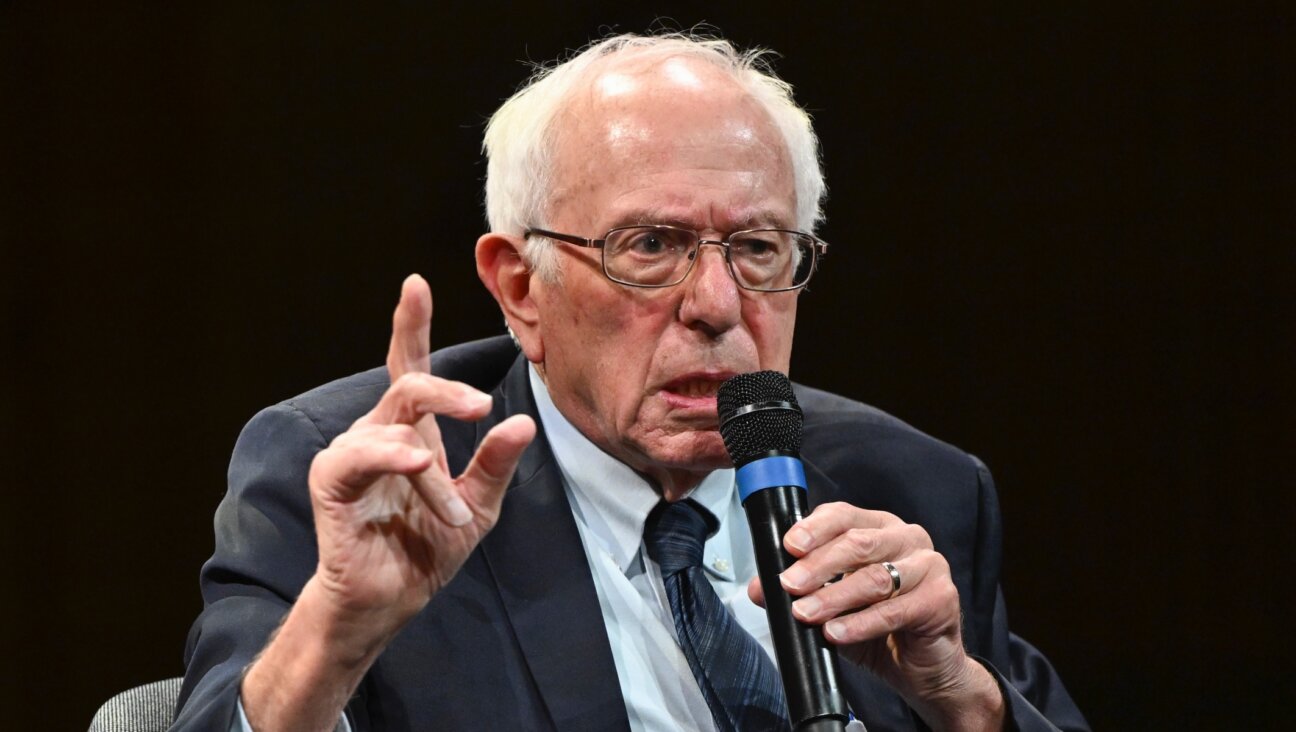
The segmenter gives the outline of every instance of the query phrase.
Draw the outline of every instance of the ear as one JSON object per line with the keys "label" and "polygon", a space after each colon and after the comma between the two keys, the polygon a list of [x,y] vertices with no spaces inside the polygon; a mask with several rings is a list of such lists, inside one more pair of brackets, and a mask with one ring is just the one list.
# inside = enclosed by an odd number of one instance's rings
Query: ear
{"label": "ear", "polygon": [[499,304],[509,326],[528,360],[534,363],[543,363],[544,353],[539,312],[531,292],[532,274],[521,255],[525,242],[522,237],[489,232],[478,239],[475,251],[477,270],[480,279]]}

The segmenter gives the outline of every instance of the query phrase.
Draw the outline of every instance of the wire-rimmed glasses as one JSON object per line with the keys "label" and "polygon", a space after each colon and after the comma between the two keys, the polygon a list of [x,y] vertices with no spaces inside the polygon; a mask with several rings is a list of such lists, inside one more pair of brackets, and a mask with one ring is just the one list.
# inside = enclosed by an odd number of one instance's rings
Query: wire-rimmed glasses
{"label": "wire-rimmed glasses", "polygon": [[721,246],[733,280],[742,288],[762,292],[779,292],[799,289],[805,286],[816,268],[818,259],[826,253],[827,243],[810,234],[798,231],[772,228],[743,230],[728,234],[722,239],[704,239],[694,230],[666,225],[635,225],[612,228],[602,239],[591,239],[534,228],[527,230],[526,237],[539,236],[579,246],[602,249],[602,270],[609,279],[628,286],[658,288],[674,286],[686,278],[697,261],[702,244]]}

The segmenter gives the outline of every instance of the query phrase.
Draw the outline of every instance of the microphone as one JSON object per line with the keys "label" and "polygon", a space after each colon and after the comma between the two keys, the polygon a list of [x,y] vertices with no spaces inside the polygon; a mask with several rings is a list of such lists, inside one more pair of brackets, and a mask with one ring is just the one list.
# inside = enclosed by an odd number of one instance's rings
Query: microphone
{"label": "microphone", "polygon": [[779,575],[796,560],[783,549],[783,538],[788,529],[806,514],[806,481],[800,456],[803,416],[788,379],[776,371],[762,371],[733,376],[720,387],[717,396],[719,429],[727,450],[737,469],[737,485],[750,528],[776,657],[785,690],[792,729],[796,732],[844,731],[849,709],[839,687],[836,649],[827,642],[820,627],[803,624],[792,616],[790,595],[780,586]]}

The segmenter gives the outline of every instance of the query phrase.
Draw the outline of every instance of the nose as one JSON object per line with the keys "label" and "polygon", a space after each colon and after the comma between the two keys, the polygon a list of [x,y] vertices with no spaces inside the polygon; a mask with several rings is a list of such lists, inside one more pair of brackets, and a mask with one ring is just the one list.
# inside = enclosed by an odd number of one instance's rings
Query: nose
{"label": "nose", "polygon": [[694,255],[698,259],[693,264],[693,268],[684,284],[684,295],[680,307],[680,320],[687,326],[701,330],[713,337],[720,335],[736,326],[741,320],[741,295],[729,269],[725,248],[718,242],[704,240],[699,243]]}

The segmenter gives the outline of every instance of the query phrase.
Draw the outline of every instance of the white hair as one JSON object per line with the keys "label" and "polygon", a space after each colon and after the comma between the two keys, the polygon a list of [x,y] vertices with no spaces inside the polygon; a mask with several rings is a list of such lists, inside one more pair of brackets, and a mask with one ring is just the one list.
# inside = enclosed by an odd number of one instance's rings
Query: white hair
{"label": "white hair", "polygon": [[[683,56],[705,60],[727,73],[767,111],[786,143],[794,173],[797,227],[811,233],[823,217],[821,204],[826,188],[818,154],[818,143],[808,114],[793,100],[791,86],[774,75],[767,62],[768,51],[756,49],[740,52],[727,40],[684,33],[669,33],[649,36],[623,34],[595,42],[562,63],[538,67],[526,83],[493,114],[486,128],[482,147],[487,157],[486,210],[490,231],[521,236],[530,227],[546,227],[556,134],[555,122],[573,94],[589,79],[591,69],[606,58],[610,63],[637,62]],[[523,253],[529,267],[551,282],[556,277],[558,264],[550,240],[533,236]]]}

